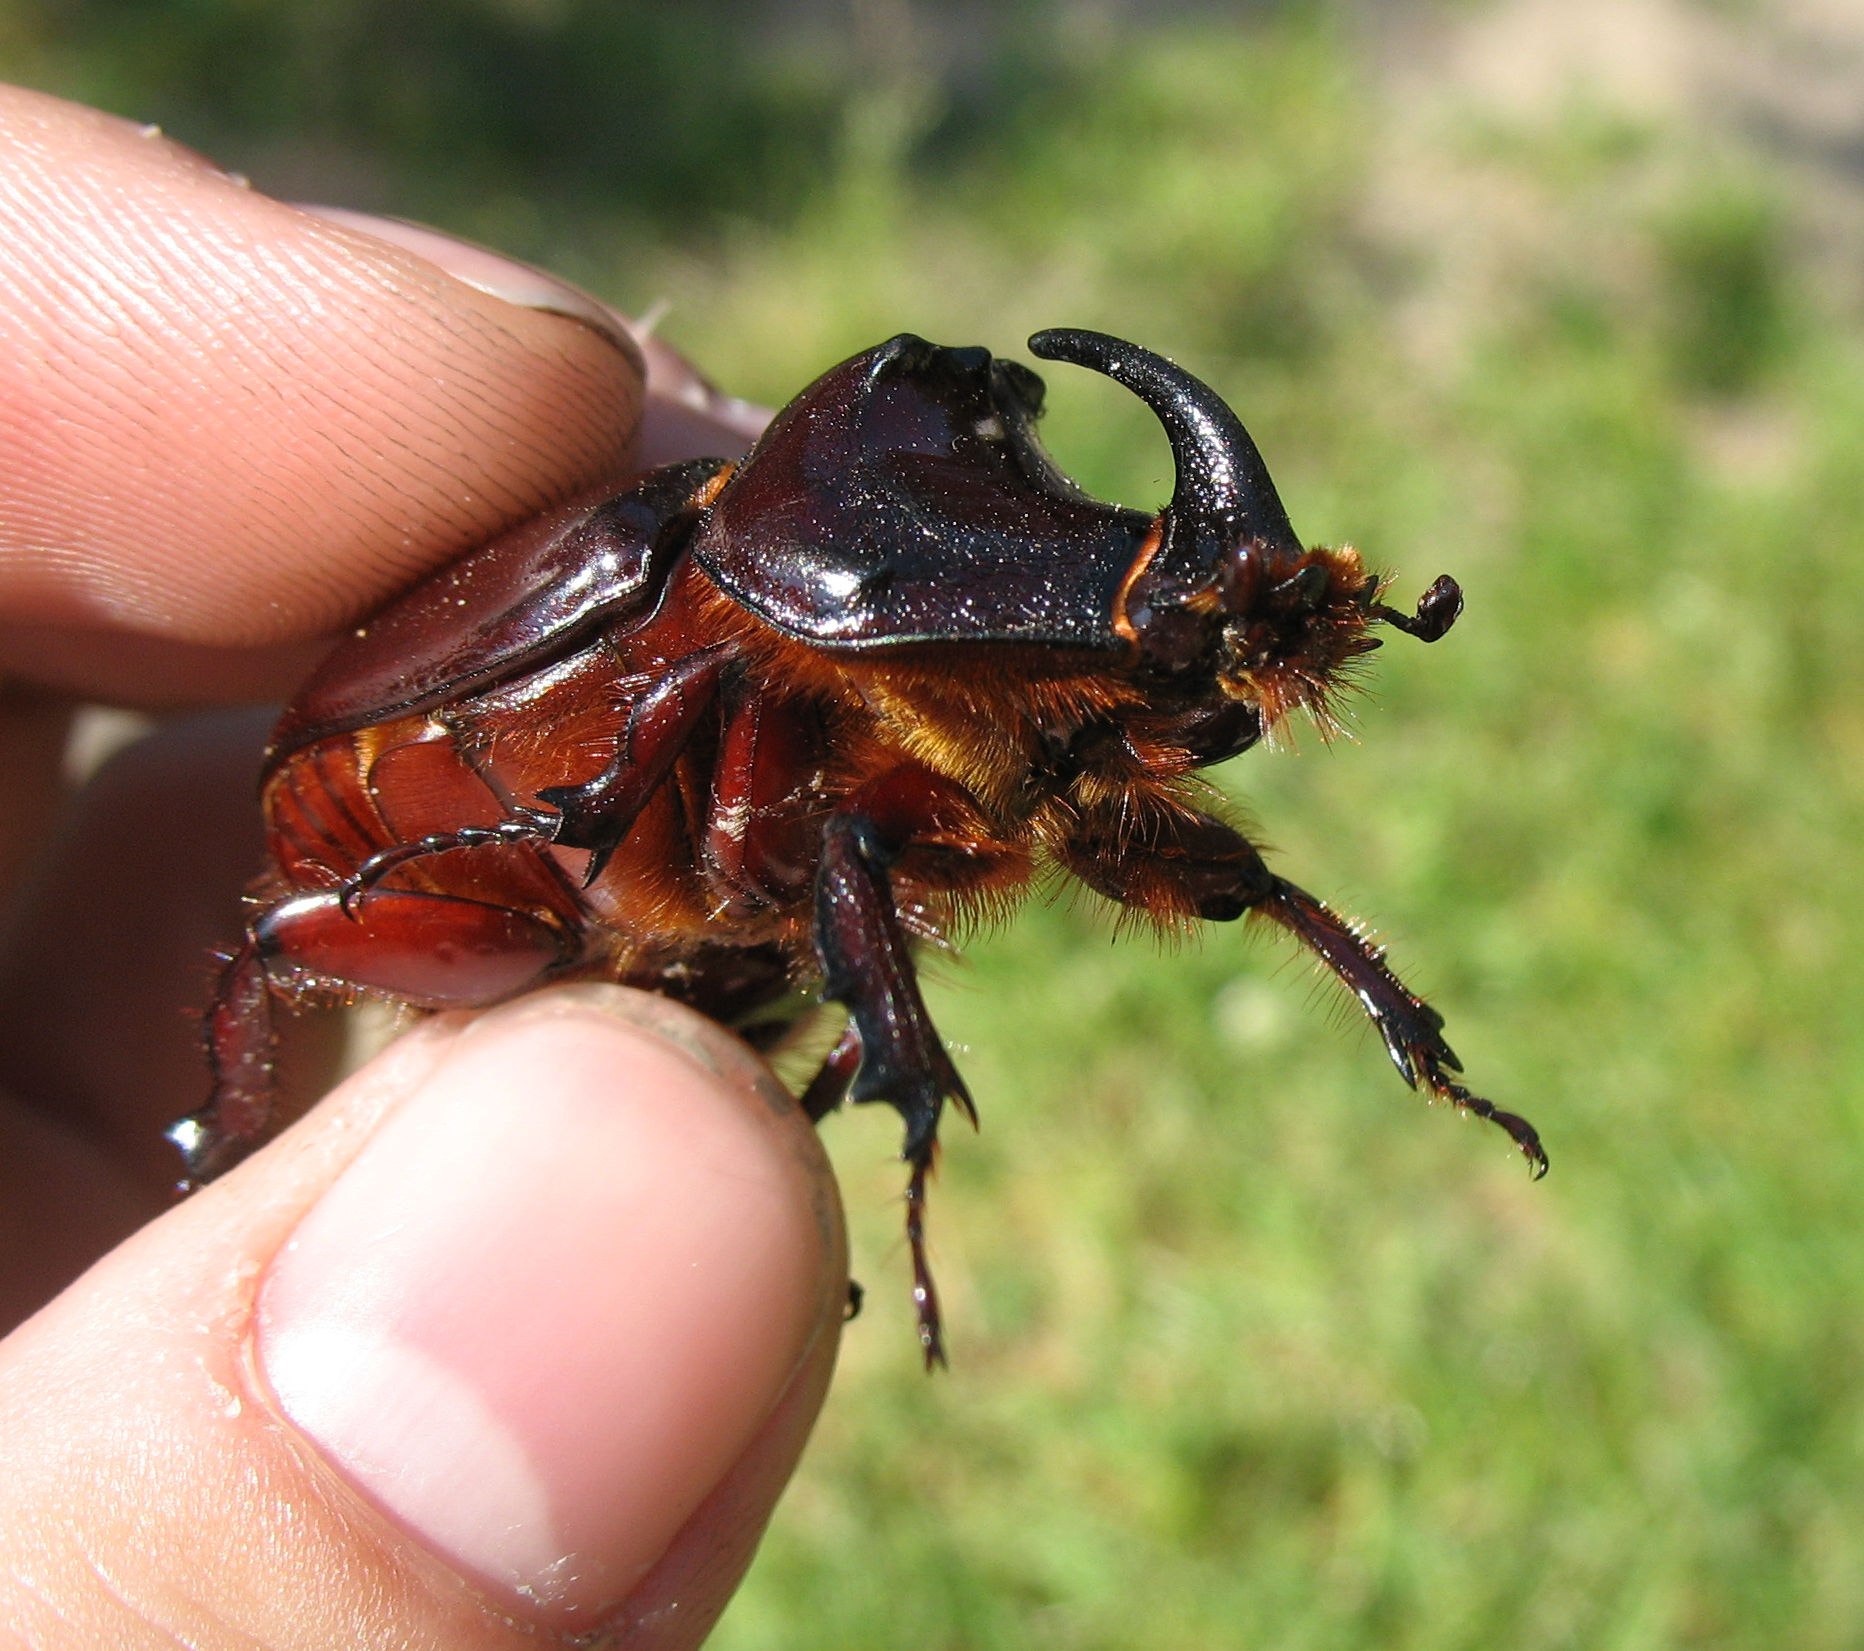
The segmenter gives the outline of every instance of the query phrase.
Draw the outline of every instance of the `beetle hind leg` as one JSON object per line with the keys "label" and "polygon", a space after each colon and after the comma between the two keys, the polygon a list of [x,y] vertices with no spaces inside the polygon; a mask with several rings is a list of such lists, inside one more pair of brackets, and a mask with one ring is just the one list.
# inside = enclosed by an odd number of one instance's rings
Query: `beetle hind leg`
{"label": "beetle hind leg", "polygon": [[251,934],[223,964],[201,1030],[212,1079],[209,1105],[176,1121],[164,1132],[182,1155],[186,1171],[179,1190],[190,1192],[232,1166],[263,1138],[270,1117],[277,1046],[268,974],[256,939]]}
{"label": "beetle hind leg", "polygon": [[222,970],[202,1030],[213,1081],[206,1106],[171,1125],[167,1133],[186,1161],[186,1191],[229,1170],[266,1138],[271,1120],[276,1056],[274,996],[292,1001],[306,983],[372,993],[426,1008],[477,1008],[510,998],[577,960],[582,942],[581,929],[557,914],[450,895],[388,888],[353,913],[345,909],[338,891],[326,890],[290,896],[261,911]]}

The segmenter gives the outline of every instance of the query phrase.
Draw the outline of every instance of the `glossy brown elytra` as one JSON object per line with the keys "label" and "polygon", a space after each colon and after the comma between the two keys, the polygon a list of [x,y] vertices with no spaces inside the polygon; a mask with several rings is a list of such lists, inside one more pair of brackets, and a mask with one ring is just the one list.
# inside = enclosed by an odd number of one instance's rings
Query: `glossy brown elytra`
{"label": "glossy brown elytra", "polygon": [[1005,909],[1048,866],[1165,925],[1260,916],[1289,932],[1355,995],[1407,1083],[1499,1124],[1541,1174],[1547,1162],[1532,1126],[1464,1089],[1440,1020],[1348,922],[1270,870],[1247,838],[1208,811],[1195,771],[1244,751],[1297,709],[1327,719],[1331,695],[1381,623],[1432,642],[1457,618],[1461,593],[1443,576],[1408,615],[1381,602],[1382,583],[1352,550],[1302,547],[1248,432],[1212,390],[1159,356],[1100,333],[1050,330],[1030,340],[1034,354],[1103,372],[1144,400],[1166,428],[1178,472],[1171,501],[1154,517],[1091,500],[1059,472],[1034,439],[1043,384],[1018,364],[901,335],[832,369],[788,405],[741,465],[706,460],[654,471],[614,500],[538,518],[427,578],[336,648],[283,715],[266,758],[263,798],[272,860],[244,939],[223,966],[205,1026],[214,1087],[207,1105],[171,1130],[196,1181],[218,1174],[263,1138],[269,1115],[276,1001],[367,993],[425,1008],[487,1005],[548,980],[601,977],[664,991],[769,1045],[793,1029],[813,992],[847,1008],[848,1023],[802,1100],[817,1120],[847,1099],[890,1103],[905,1119],[907,1214],[921,1340],[929,1363],[943,1359],[939,1309],[924,1255],[924,1196],[944,1106],[973,1106],[926,1012],[911,965],[911,941]]}

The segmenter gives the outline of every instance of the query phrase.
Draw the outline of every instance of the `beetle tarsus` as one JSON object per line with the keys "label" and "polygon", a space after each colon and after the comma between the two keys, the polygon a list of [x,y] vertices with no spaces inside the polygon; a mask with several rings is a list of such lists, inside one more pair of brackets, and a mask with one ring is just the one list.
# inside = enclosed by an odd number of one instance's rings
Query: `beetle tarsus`
{"label": "beetle tarsus", "polygon": [[931,1142],[919,1158],[914,1159],[906,1196],[906,1229],[914,1281],[912,1295],[915,1306],[917,1330],[927,1370],[946,1367],[948,1362],[943,1340],[941,1310],[927,1255],[924,1220],[926,1185],[934,1160],[936,1142]]}
{"label": "beetle tarsus", "polygon": [[186,1173],[176,1182],[175,1191],[182,1195],[194,1192],[231,1168],[252,1150],[252,1144],[239,1140],[222,1129],[210,1109],[181,1117],[163,1131],[164,1137],[181,1153]]}
{"label": "beetle tarsus", "polygon": [[1536,1130],[1525,1119],[1496,1107],[1448,1075],[1461,1070],[1461,1062],[1442,1034],[1443,1016],[1409,989],[1386,962],[1383,952],[1311,894],[1277,876],[1272,891],[1257,909],[1296,937],[1352,992],[1380,1034],[1395,1065],[1410,1087],[1419,1088],[1503,1129],[1530,1162],[1535,1180],[1546,1174],[1548,1160]]}
{"label": "beetle tarsus", "polygon": [[238,949],[223,960],[200,1032],[213,1082],[208,1106],[176,1121],[164,1133],[181,1154],[186,1172],[179,1190],[192,1190],[230,1169],[261,1141],[270,1120],[277,1049],[266,963],[258,941],[249,935]]}
{"label": "beetle tarsus", "polygon": [[1478,1118],[1492,1123],[1506,1132],[1529,1163],[1532,1179],[1537,1181],[1546,1175],[1550,1163],[1537,1131],[1529,1121],[1519,1115],[1502,1110],[1444,1074],[1441,1062],[1428,1050],[1418,1050],[1413,1055],[1419,1074],[1418,1084],[1435,1096]]}
{"label": "beetle tarsus", "polygon": [[[906,1195],[906,1230],[914,1280],[912,1293],[917,1331],[928,1370],[946,1365],[940,1307],[926,1249],[925,1228],[926,1184],[936,1153],[936,1114],[931,1133],[915,1148],[910,1138],[902,1157],[913,1164]],[[800,1098],[803,1111],[815,1123],[837,1108],[845,1097],[861,1058],[861,1042],[855,1022],[851,1021]],[[851,1280],[845,1320],[852,1320],[860,1312],[864,1291]]]}
{"label": "beetle tarsus", "polygon": [[553,839],[555,825],[553,817],[525,810],[491,827],[466,827],[443,833],[435,833],[378,851],[365,859],[337,890],[338,905],[344,916],[360,921],[360,905],[372,889],[392,872],[420,860],[467,849],[499,845],[548,845]]}

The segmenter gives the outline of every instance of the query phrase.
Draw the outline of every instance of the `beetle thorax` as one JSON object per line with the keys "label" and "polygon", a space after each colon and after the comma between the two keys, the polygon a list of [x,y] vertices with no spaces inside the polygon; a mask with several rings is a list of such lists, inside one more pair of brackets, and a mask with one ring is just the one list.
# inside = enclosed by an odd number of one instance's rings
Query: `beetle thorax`
{"label": "beetle thorax", "polygon": [[869,658],[850,662],[849,678],[858,688],[871,736],[898,748],[901,754],[963,785],[1002,820],[1014,815],[1028,795],[1030,775],[1040,769],[1046,753],[1084,727],[1113,725],[1145,704],[1137,689],[1105,671],[1056,670],[1053,658],[1041,660],[1046,669],[1034,668],[1028,657],[992,659],[986,649],[956,668],[934,657],[888,661]]}

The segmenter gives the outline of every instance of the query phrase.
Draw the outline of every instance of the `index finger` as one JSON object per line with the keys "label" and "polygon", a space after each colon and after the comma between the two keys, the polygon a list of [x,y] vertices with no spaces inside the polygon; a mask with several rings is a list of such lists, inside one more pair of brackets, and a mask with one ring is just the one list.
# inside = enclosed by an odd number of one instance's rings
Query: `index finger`
{"label": "index finger", "polygon": [[[182,149],[125,122],[30,92],[0,88],[0,381],[0,666],[112,697],[166,698],[177,644],[213,668],[252,650],[277,651],[334,629],[450,555],[549,505],[628,474],[645,391],[642,359],[620,328],[494,297],[405,249],[261,196]],[[118,633],[122,648],[67,676],[64,641],[100,629]]]}

